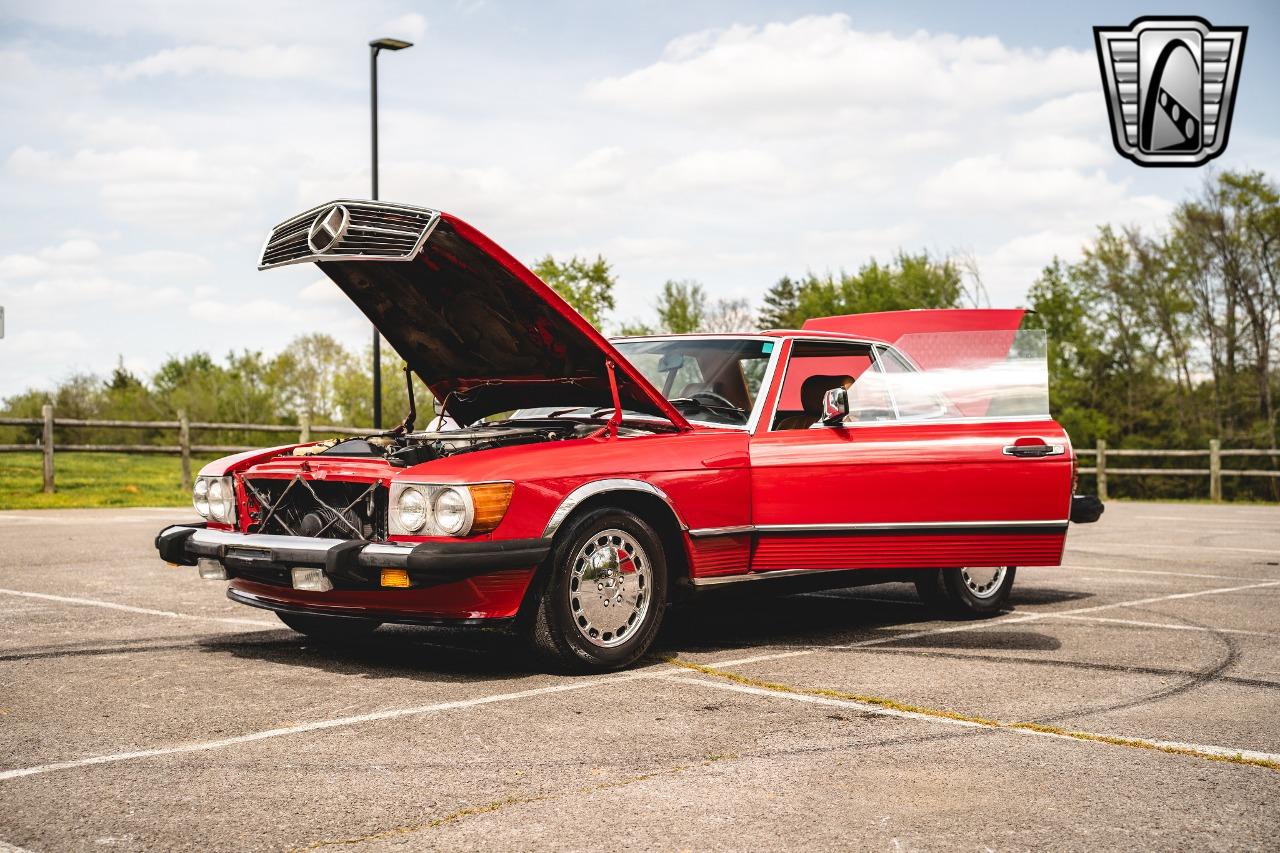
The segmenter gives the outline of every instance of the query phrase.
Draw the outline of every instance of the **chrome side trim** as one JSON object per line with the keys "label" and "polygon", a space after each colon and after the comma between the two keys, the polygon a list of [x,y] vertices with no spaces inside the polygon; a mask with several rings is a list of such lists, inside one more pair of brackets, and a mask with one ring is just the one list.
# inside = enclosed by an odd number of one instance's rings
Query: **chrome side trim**
{"label": "chrome side trim", "polygon": [[758,532],[848,531],[889,531],[917,529],[943,529],[960,528],[973,529],[1023,527],[1034,528],[1060,525],[1064,527],[1068,523],[1067,519],[1054,520],[978,521],[928,522],[874,523],[790,524],[757,525],[753,528]]}
{"label": "chrome side trim", "polygon": [[651,494],[663,500],[673,512],[682,530],[688,530],[688,526],[670,498],[664,491],[652,484],[642,480],[625,478],[608,478],[587,483],[575,489],[563,499],[551,516],[543,532],[543,538],[553,537],[563,522],[583,501],[598,494],[615,491],[636,491]]}
{"label": "chrome side trim", "polygon": [[728,526],[711,528],[689,529],[687,532],[689,536],[695,538],[748,534],[753,532],[757,529],[755,525],[748,524],[746,525]]}
{"label": "chrome side trim", "polygon": [[834,572],[850,572],[859,570],[842,568],[838,569],[799,569],[775,570],[733,575],[716,576],[703,578],[690,578],[690,583],[695,587],[712,587],[737,583],[801,576],[809,576]]}
{"label": "chrome side trim", "polygon": [[693,538],[743,534],[748,533],[793,532],[850,532],[946,529],[1028,528],[1064,526],[1069,522],[1063,520],[978,521],[867,523],[791,524],[744,525],[709,528],[687,529],[688,535]]}

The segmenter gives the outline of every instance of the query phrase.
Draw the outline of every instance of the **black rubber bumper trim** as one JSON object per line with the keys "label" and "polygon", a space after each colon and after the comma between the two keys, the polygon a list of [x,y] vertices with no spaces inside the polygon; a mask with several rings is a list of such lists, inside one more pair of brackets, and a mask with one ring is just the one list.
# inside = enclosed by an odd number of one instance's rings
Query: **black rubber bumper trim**
{"label": "black rubber bumper trim", "polygon": [[340,578],[361,583],[368,581],[360,567],[359,558],[362,551],[370,542],[358,539],[345,541],[330,548],[325,555],[325,574],[333,578]]}
{"label": "black rubber bumper trim", "polygon": [[168,526],[160,531],[155,538],[155,544],[160,556],[164,561],[181,565],[195,565],[197,558],[188,555],[186,547],[190,538],[196,531],[208,527],[206,522],[192,524]]}
{"label": "black rubber bumper trim", "polygon": [[542,538],[478,542],[431,542],[417,544],[407,556],[406,567],[412,575],[418,573],[459,577],[537,565],[547,558],[551,547],[551,540]]}
{"label": "black rubber bumper trim", "polygon": [[1098,521],[1105,509],[1105,505],[1098,497],[1091,495],[1075,495],[1072,499],[1070,518],[1071,522],[1079,524],[1084,523],[1092,523]]}
{"label": "black rubber bumper trim", "polygon": [[227,598],[235,602],[280,613],[327,617],[337,619],[373,619],[384,623],[414,625],[461,627],[501,627],[514,623],[514,617],[488,618],[468,618],[452,619],[433,617],[417,617],[374,610],[361,610],[357,613],[336,613],[328,609],[288,604],[227,588]]}

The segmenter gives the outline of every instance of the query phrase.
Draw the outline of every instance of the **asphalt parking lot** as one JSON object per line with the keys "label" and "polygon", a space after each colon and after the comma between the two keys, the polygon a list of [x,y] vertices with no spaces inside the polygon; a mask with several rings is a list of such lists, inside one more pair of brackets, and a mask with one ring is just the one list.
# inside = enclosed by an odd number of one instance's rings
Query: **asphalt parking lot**
{"label": "asphalt parking lot", "polygon": [[187,516],[180,509],[0,512],[0,843],[30,850],[559,849],[1276,849],[1280,802],[1280,507],[1112,503],[1101,523],[1071,530],[1065,567],[1021,570],[1009,614],[981,622],[939,622],[901,584],[754,599],[709,599],[672,611],[658,645],[664,660],[605,678],[541,674],[504,635],[388,626],[353,648],[320,646],[283,628],[271,614],[228,603],[221,585],[160,563],[151,545],[155,529]]}

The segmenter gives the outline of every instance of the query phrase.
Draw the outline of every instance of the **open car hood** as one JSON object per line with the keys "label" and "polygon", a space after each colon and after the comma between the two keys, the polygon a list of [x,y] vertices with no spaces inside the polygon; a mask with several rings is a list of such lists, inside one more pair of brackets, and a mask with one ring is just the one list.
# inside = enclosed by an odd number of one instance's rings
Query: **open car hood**
{"label": "open car hood", "polygon": [[975,360],[988,361],[1004,358],[1009,352],[1025,313],[1024,309],[918,309],[898,311],[843,315],[807,320],[802,327],[806,330],[823,331],[877,339],[894,345],[905,352],[924,370],[953,367]]}
{"label": "open car hood", "polygon": [[608,364],[612,362],[622,408],[666,418],[682,430],[690,427],[685,419],[594,327],[527,268],[477,230],[445,212],[380,202],[343,200],[325,204],[285,221],[272,230],[263,249],[259,269],[313,261],[361,310],[459,423],[470,423],[489,415],[521,408],[544,406],[613,408]]}

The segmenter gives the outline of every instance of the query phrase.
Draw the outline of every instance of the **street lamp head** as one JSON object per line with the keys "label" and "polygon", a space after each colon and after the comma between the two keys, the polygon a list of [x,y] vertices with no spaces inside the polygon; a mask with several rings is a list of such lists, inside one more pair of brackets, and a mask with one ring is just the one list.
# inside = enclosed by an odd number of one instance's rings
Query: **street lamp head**
{"label": "street lamp head", "polygon": [[388,50],[400,50],[414,46],[411,42],[393,38],[382,38],[370,42],[369,46],[377,50],[383,49]]}

